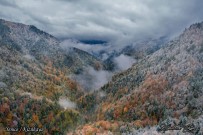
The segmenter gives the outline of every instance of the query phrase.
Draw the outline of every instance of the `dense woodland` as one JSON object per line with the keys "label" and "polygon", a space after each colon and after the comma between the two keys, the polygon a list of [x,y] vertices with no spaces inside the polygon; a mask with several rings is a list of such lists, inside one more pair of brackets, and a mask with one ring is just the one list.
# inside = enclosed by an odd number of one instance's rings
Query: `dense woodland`
{"label": "dense woodland", "polygon": [[[132,67],[125,71],[115,74],[109,82],[98,90],[87,92],[75,81],[70,79],[69,75],[74,74],[79,74],[83,71],[84,67],[91,66],[97,71],[106,67],[104,63],[93,56],[81,50],[74,48],[69,51],[64,51],[60,49],[58,40],[52,36],[32,26],[9,22],[2,20],[0,22],[0,134],[11,134],[5,131],[5,127],[23,127],[25,126],[43,128],[43,132],[38,134],[85,134],[89,135],[98,133],[107,134],[127,134],[148,131],[158,132],[161,124],[171,122],[175,122],[183,125],[189,123],[195,123],[195,129],[192,134],[200,134],[203,132],[201,127],[203,119],[202,117],[203,111],[203,64],[203,23],[193,24],[183,32],[180,36],[164,45],[157,48],[149,53],[145,53],[140,57],[136,57],[137,61]],[[71,108],[67,108],[60,105],[59,101],[60,97],[65,97],[77,105]],[[19,132],[19,134],[25,134],[25,132]]]}

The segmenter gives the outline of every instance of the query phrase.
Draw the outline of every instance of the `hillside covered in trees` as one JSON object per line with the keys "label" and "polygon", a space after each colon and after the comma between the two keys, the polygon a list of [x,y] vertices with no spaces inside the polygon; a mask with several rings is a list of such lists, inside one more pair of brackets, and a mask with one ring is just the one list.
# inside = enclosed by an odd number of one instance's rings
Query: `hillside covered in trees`
{"label": "hillside covered in trees", "polygon": [[[0,20],[0,134],[11,134],[11,132],[6,132],[6,127],[14,128],[29,127],[35,127],[44,130],[38,134],[83,134],[88,135],[97,134],[147,134],[151,133],[158,134],[163,134],[163,125],[167,126],[178,125],[183,127],[188,124],[193,124],[193,129],[186,132],[189,134],[196,134],[201,135],[203,132],[203,42],[203,23],[193,24],[188,28],[178,37],[164,45],[153,43],[155,48],[150,48],[151,51],[143,54],[131,68],[113,75],[112,80],[96,91],[86,91],[78,82],[71,79],[69,75],[82,73],[88,67],[92,67],[97,71],[109,66],[104,62],[86,52],[76,48],[65,50],[60,47],[60,41],[51,35],[32,26]],[[177,134],[182,132],[181,130],[175,131],[165,131],[169,134]],[[135,51],[128,52],[133,56],[137,58],[139,52]],[[18,134],[27,134],[22,131]]]}
{"label": "hillside covered in trees", "polygon": [[[99,91],[91,93],[85,98],[95,102],[92,108],[95,111],[93,121],[80,128],[74,133],[91,134],[99,132],[106,134],[157,134],[179,134],[183,133],[192,134],[197,134],[199,135],[203,133],[203,75],[203,23],[196,23],[187,28],[182,34],[153,53],[138,60],[132,67],[125,71],[114,75],[109,83],[103,86]],[[193,125],[191,130],[184,129],[185,133],[179,130],[173,130],[167,131],[167,128],[163,130],[163,125],[166,127],[170,127],[175,125],[181,127],[181,129],[186,125]],[[105,96],[101,96],[102,92]]]}

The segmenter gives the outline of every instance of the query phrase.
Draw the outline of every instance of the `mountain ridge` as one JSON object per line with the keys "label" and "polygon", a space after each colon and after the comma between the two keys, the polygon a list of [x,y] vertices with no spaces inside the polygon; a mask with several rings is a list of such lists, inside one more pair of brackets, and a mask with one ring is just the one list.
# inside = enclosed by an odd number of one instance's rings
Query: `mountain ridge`
{"label": "mountain ridge", "polygon": [[[145,134],[149,133],[162,134],[165,132],[169,134],[179,134],[183,131],[162,131],[162,125],[170,126],[175,123],[184,126],[188,124],[194,124],[194,130],[190,131],[191,134],[202,134],[203,106],[202,107],[203,86],[203,22],[194,24],[189,27],[179,36],[165,45],[161,45],[150,53],[143,51],[146,54],[139,58],[132,67],[113,76],[111,81],[96,91],[85,92],[79,84],[69,78],[69,74],[80,74],[85,68],[90,66],[97,70],[103,69],[105,65],[98,59],[86,52],[76,48],[72,48],[68,50],[61,49],[58,40],[40,30],[35,27],[26,25],[9,22],[9,25],[5,25],[0,22],[0,117],[0,134],[4,134],[4,128],[9,127],[36,126],[40,128],[44,128],[43,134],[95,134],[99,133],[104,134]],[[131,56],[137,56],[134,51]]]}
{"label": "mountain ridge", "polygon": [[[203,89],[202,75],[203,57],[202,49],[203,45],[203,22],[192,25],[188,28],[179,36],[162,47],[153,53],[144,57],[137,62],[129,69],[113,76],[111,81],[102,87],[99,92],[95,92],[89,95],[90,97],[94,97],[95,107],[94,120],[90,123],[79,129],[77,133],[85,132],[88,128],[91,133],[100,132],[106,133],[113,128],[113,133],[137,134],[141,134],[154,132],[156,134],[161,134],[165,132],[161,128],[162,125],[169,125],[174,123],[182,125],[187,124],[193,124],[195,128],[189,133],[194,134],[202,134],[203,130],[201,125],[203,125],[202,121],[203,107],[202,105]],[[178,134],[183,133],[180,131],[166,131],[169,134]],[[105,96],[99,96],[102,91]],[[105,122],[108,126],[107,127],[103,125]],[[148,129],[144,127],[153,127]],[[98,124],[100,128],[97,128]]]}
{"label": "mountain ridge", "polygon": [[[57,38],[56,38],[49,34],[36,28],[35,26],[31,25],[26,25],[19,23],[14,23],[7,21],[3,20],[0,26],[7,30],[7,33],[1,33],[1,37],[6,37],[1,40],[1,42],[9,45],[10,43],[13,47],[15,45],[17,49],[26,55],[27,54],[32,55],[38,59],[42,61],[41,57],[47,56],[51,59],[56,62],[55,65],[62,66],[63,61],[66,61],[66,59],[75,59],[59,46],[60,42]],[[86,55],[83,57],[88,57],[93,61],[90,66],[94,67],[94,63],[99,63],[101,66],[102,64],[103,63],[94,57],[90,57],[92,55]],[[87,62],[83,61],[72,61],[73,65],[77,63],[80,63],[79,68],[83,68],[83,66],[88,66],[88,64],[84,65]],[[72,68],[70,72],[77,72]],[[72,50],[72,54],[74,53]]]}
{"label": "mountain ridge", "polygon": [[43,128],[43,134],[63,134],[75,126],[79,123],[83,123],[83,118],[81,113],[79,113],[79,109],[75,104],[79,97],[85,94],[81,86],[75,81],[70,79],[68,75],[77,73],[78,69],[82,70],[90,66],[98,70],[102,67],[102,62],[91,55],[81,50],[74,48],[70,51],[60,48],[60,42],[54,37],[45,32],[42,31],[33,26],[1,20],[0,23],[0,98],[0,134],[6,134],[5,127],[16,127],[20,128],[24,126]]}

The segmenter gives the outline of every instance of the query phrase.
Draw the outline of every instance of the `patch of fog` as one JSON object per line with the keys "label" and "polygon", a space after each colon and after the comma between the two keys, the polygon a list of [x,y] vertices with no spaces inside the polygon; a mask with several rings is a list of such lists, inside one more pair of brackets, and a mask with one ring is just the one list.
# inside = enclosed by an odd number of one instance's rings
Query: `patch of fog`
{"label": "patch of fog", "polygon": [[99,90],[99,89],[110,81],[114,73],[126,70],[132,66],[136,61],[131,57],[121,54],[121,55],[115,58],[114,59],[113,61],[116,65],[116,71],[114,72],[109,71],[105,70],[96,70],[92,67],[88,67],[80,74],[74,75],[76,74],[74,74],[70,76],[69,77],[79,83],[86,91]]}
{"label": "patch of fog", "polygon": [[101,98],[106,96],[106,93],[102,91],[101,91],[98,93]]}
{"label": "patch of fog", "polygon": [[[105,70],[96,70],[92,67],[88,67],[80,74],[73,74],[69,76],[69,77],[77,82],[87,91],[97,90],[110,81],[114,73],[114,72],[113,72]],[[74,47],[85,51],[91,54],[98,56],[103,61],[109,58],[115,51],[111,44],[108,44],[104,45],[100,44],[94,45],[84,44],[76,40],[69,39],[61,42],[60,45],[61,48],[67,51],[69,51],[70,48]],[[135,59],[134,59],[129,56],[121,54],[113,59],[113,64],[114,62],[116,66],[116,70],[115,72],[119,71],[123,71],[129,68],[135,63]]]}
{"label": "patch of fog", "polygon": [[110,81],[113,74],[113,73],[110,72],[105,70],[98,70],[98,71],[96,70],[92,67],[88,67],[83,71],[84,72],[78,75],[71,75],[70,78],[74,80],[80,84],[84,89],[85,87],[85,90],[89,91],[93,90],[97,90],[105,84],[109,82],[107,81]]}
{"label": "patch of fog", "polygon": [[63,97],[60,97],[58,102],[60,106],[64,108],[65,109],[71,109],[76,108],[76,103],[75,103],[71,101],[67,98]]}
{"label": "patch of fog", "polygon": [[[76,108],[76,103],[75,103],[71,101],[67,98],[63,97],[60,97],[58,102],[60,106],[64,108],[65,109],[71,108],[69,109],[73,108]],[[29,92],[15,91],[17,92],[22,96],[28,96],[33,99],[37,100],[41,100],[45,97],[41,96],[38,96],[33,94]],[[46,100],[47,101],[51,103],[52,103],[54,102],[49,99],[45,98]]]}
{"label": "patch of fog", "polygon": [[27,54],[23,56],[25,58],[29,60],[34,60],[35,58],[35,57],[29,54]]}
{"label": "patch of fog", "polygon": [[118,70],[122,70],[120,71],[126,70],[131,67],[132,67],[132,66],[136,61],[136,60],[129,56],[122,54],[118,56],[119,57],[114,58],[114,62],[116,63]]}

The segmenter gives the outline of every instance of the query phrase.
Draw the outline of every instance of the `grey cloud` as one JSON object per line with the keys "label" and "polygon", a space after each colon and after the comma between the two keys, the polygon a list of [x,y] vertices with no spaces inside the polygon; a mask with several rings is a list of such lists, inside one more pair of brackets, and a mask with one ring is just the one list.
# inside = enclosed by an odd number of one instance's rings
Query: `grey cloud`
{"label": "grey cloud", "polygon": [[11,1],[5,0],[1,0],[0,3],[2,6],[15,7],[16,5],[14,0],[9,0]]}
{"label": "grey cloud", "polygon": [[119,0],[105,0],[101,1],[91,0],[2,0],[0,3],[0,17],[8,20],[21,22],[22,23],[35,25],[41,29],[46,31],[60,38],[72,38],[81,40],[86,39],[97,39],[110,41],[115,46],[132,43],[137,40],[141,40],[149,37],[156,38],[164,35],[175,36],[181,32],[184,28],[193,23],[203,20],[203,1],[199,0],[172,0],[168,1],[158,0],[125,0],[127,1]]}
{"label": "grey cloud", "polygon": [[103,70],[98,70],[100,71],[95,70],[93,67],[87,67],[83,73],[78,75],[71,75],[70,78],[77,81],[83,88],[87,91],[97,90],[109,81],[110,81],[113,74],[113,73]]}
{"label": "grey cloud", "polygon": [[76,103],[75,103],[71,101],[67,98],[63,97],[60,97],[58,102],[60,106],[64,108],[65,109],[77,108],[76,107]]}
{"label": "grey cloud", "polygon": [[123,70],[127,70],[129,68],[136,62],[135,59],[132,58],[128,56],[121,54],[121,55],[115,58],[114,59],[115,64],[116,63],[118,70],[123,71]]}

